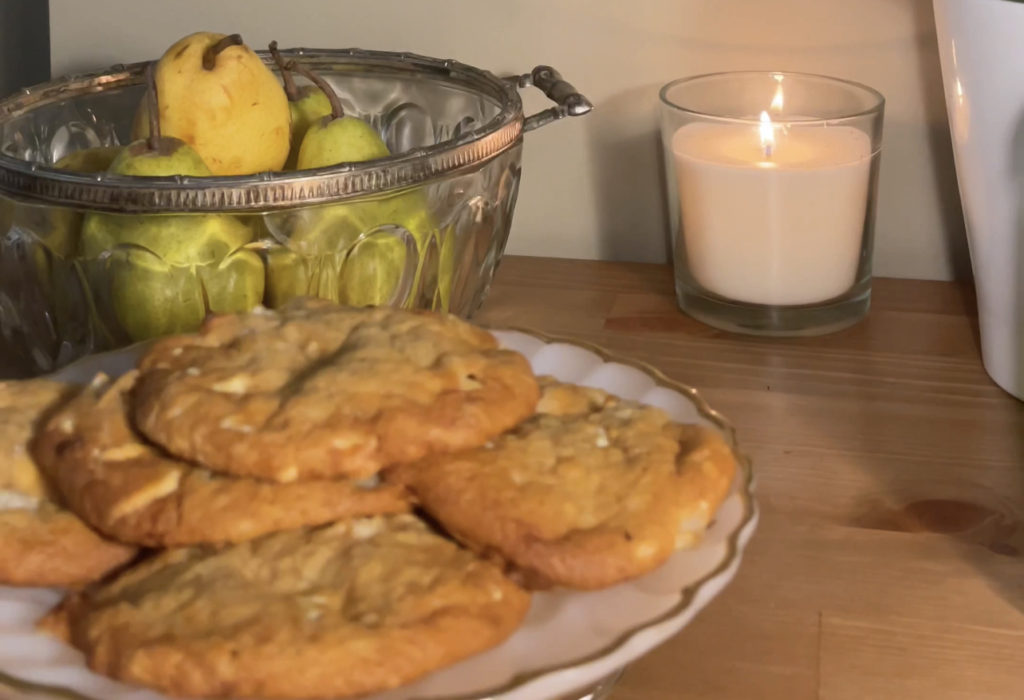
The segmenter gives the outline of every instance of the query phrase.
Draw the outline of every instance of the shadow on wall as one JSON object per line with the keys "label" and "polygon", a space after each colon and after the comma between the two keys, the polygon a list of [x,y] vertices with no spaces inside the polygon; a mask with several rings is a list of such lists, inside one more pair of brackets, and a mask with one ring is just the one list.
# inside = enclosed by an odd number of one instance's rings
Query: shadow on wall
{"label": "shadow on wall", "polygon": [[667,258],[665,251],[666,210],[656,106],[660,84],[649,84],[629,89],[604,98],[588,118],[588,128],[593,167],[591,173],[594,201],[598,210],[600,257],[606,259],[652,262],[664,262]]}
{"label": "shadow on wall", "polygon": [[928,114],[942,115],[937,122],[928,125],[928,138],[933,160],[931,172],[939,199],[942,232],[949,262],[956,279],[970,279],[972,275],[962,208],[956,176],[951,138],[945,103],[939,55],[936,49],[935,24],[932,2],[916,2],[912,4],[917,29],[917,36],[929,45],[918,47],[920,84]]}
{"label": "shadow on wall", "polygon": [[19,89],[45,81],[50,78],[50,56],[48,3],[37,0],[3,0],[0,4],[0,97],[5,97]]}

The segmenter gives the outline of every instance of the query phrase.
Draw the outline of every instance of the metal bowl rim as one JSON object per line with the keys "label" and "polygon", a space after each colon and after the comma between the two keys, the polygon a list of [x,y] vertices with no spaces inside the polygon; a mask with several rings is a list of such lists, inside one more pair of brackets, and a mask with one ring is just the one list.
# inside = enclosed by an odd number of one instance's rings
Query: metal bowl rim
{"label": "metal bowl rim", "polygon": [[[144,178],[62,171],[0,153],[0,193],[38,203],[112,212],[182,212],[267,211],[349,200],[413,187],[454,172],[476,168],[520,142],[524,119],[522,102],[514,82],[497,77],[489,71],[450,59],[440,59],[411,53],[360,49],[296,49],[281,50],[283,55],[302,59],[314,67],[352,65],[379,72],[390,71],[447,81],[496,100],[501,110],[492,120],[454,138],[426,147],[371,161],[296,172],[270,172],[239,176]],[[60,78],[23,90],[0,101],[0,129],[9,120],[41,106],[80,95],[140,84],[148,61],[126,65],[116,65],[102,71]],[[267,51],[256,51],[268,65],[274,64]]]}

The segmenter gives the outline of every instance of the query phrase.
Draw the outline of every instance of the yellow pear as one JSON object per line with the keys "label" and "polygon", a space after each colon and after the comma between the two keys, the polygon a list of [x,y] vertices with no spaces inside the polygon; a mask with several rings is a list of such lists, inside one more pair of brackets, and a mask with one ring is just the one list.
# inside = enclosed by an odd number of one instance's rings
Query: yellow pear
{"label": "yellow pear", "polygon": [[[157,63],[155,73],[156,90],[159,96],[159,119],[162,135],[183,140],[198,153],[214,175],[239,175],[282,169],[288,157],[290,145],[290,112],[287,98],[278,80],[253,51],[243,44],[240,36],[200,32],[182,38],[168,49]],[[133,139],[148,137],[148,108],[142,105],[134,121]]]}

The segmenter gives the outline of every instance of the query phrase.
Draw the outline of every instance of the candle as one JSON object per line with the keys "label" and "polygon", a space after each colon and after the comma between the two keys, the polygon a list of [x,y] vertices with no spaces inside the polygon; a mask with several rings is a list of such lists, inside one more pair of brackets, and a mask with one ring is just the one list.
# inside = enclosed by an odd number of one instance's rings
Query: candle
{"label": "candle", "polygon": [[701,122],[688,124],[676,130],[670,141],[677,178],[681,220],[680,238],[692,276],[704,289],[732,300],[769,305],[796,305],[817,303],[842,295],[854,284],[860,262],[869,190],[872,150],[870,137],[858,128],[811,122],[773,123],[765,111],[758,122]]}

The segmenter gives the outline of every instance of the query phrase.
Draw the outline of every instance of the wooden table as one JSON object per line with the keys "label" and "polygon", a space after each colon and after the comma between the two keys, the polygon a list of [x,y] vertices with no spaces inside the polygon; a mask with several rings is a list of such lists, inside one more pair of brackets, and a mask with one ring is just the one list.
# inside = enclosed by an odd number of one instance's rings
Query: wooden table
{"label": "wooden table", "polygon": [[[1024,406],[994,386],[981,368],[971,288],[944,283],[876,279],[872,313],[865,322],[835,335],[797,340],[767,340],[719,332],[686,317],[675,308],[670,270],[665,266],[506,257],[478,321],[528,327],[587,340],[659,367],[672,377],[696,387],[737,425],[742,448],[752,456],[757,476],[761,521],[735,582],[681,634],[629,668],[612,696],[614,700],[802,700],[810,697],[831,700],[1024,698]],[[13,372],[0,353],[0,368]]]}
{"label": "wooden table", "polygon": [[753,458],[762,518],[735,582],[681,634],[627,669],[613,700],[745,699],[827,700],[1024,698],[1024,405],[998,389],[982,370],[971,289],[950,283],[876,279],[870,318],[851,329],[815,339],[767,340],[719,332],[680,314],[674,302],[670,270],[663,266],[512,257],[503,262],[490,295],[476,319],[493,324],[511,324],[584,339],[657,366],[672,377],[696,387],[737,425],[741,444]]}

